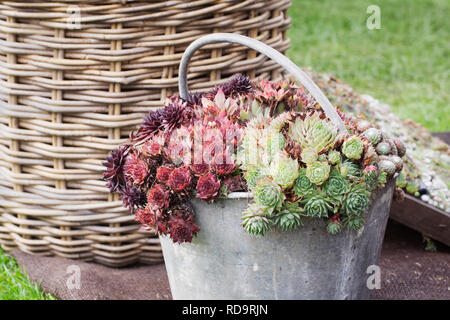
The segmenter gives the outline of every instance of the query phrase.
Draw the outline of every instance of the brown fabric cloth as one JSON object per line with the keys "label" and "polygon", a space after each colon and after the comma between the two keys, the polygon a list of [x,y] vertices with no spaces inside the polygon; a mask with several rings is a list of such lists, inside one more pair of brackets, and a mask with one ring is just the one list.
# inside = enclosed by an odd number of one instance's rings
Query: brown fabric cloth
{"label": "brown fabric cloth", "polygon": [[[32,256],[16,250],[13,255],[26,270],[33,281],[41,281],[41,286],[45,291],[53,294],[60,299],[171,299],[167,276],[164,265],[141,266],[119,269],[114,269],[95,264],[86,263],[59,258],[55,258]],[[374,290],[372,299],[450,299],[450,248],[438,244],[438,252],[425,252],[420,234],[394,222],[390,221],[387,229],[380,263],[382,278],[381,290]],[[67,289],[67,280],[74,273],[66,271],[69,265],[76,265],[80,267],[81,283],[81,289]]]}
{"label": "brown fabric cloth", "polygon": [[[119,269],[106,267],[98,264],[89,263],[77,261],[56,257],[40,257],[27,254],[15,249],[12,254],[16,259],[21,267],[29,274],[31,280],[37,282],[41,281],[41,288],[45,291],[54,295],[59,299],[70,300],[167,300],[171,299],[171,295],[166,272],[164,264],[139,266]],[[67,268],[72,265],[79,266],[80,284],[80,289],[73,288],[74,282],[70,281],[75,274],[72,268]],[[67,284],[69,280],[69,286],[74,289],[69,288]]]}

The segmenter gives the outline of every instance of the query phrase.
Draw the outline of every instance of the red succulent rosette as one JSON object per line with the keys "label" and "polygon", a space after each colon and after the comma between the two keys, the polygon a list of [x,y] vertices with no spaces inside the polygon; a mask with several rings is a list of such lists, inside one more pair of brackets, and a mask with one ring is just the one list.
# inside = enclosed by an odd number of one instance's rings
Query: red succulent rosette
{"label": "red succulent rosette", "polygon": [[210,168],[209,164],[202,162],[204,163],[198,164],[194,164],[190,166],[191,171],[192,171],[195,176],[200,176],[205,174],[209,172]]}
{"label": "red succulent rosette", "polygon": [[171,216],[168,223],[170,236],[175,243],[191,242],[193,237],[199,231],[199,227],[192,221],[191,216],[187,219],[180,215],[174,215],[176,216]]}
{"label": "red succulent rosette", "polygon": [[136,211],[135,216],[135,221],[147,226],[154,227],[156,224],[156,216],[154,212],[147,207],[146,207]]}
{"label": "red succulent rosette", "polygon": [[169,177],[167,184],[169,185],[172,190],[177,191],[181,191],[187,188],[191,183],[191,173],[186,168],[182,167],[173,170]]}
{"label": "red succulent rosette", "polygon": [[219,180],[218,180],[214,174],[210,173],[200,177],[197,183],[196,189],[197,195],[197,197],[205,200],[210,199],[216,196],[218,193],[221,185]]}
{"label": "red succulent rosette", "polygon": [[174,169],[166,166],[162,166],[158,168],[156,174],[156,178],[160,183],[164,183],[167,184],[169,177],[173,170]]}
{"label": "red succulent rosette", "polygon": [[126,159],[124,167],[124,174],[127,179],[132,181],[134,185],[140,185],[144,183],[149,171],[147,163],[139,157],[138,153],[133,153]]}
{"label": "red succulent rosette", "polygon": [[148,205],[152,208],[160,209],[167,208],[169,205],[169,190],[167,190],[162,186],[158,184],[156,184],[148,191],[147,198]]}
{"label": "red succulent rosette", "polygon": [[158,142],[157,141],[149,140],[142,146],[142,153],[147,156],[152,156],[154,157],[160,155],[162,151],[163,146]]}
{"label": "red succulent rosette", "polygon": [[228,192],[233,192],[240,191],[244,190],[244,185],[239,175],[235,175],[237,176],[230,176],[224,179],[224,184],[226,187]]}

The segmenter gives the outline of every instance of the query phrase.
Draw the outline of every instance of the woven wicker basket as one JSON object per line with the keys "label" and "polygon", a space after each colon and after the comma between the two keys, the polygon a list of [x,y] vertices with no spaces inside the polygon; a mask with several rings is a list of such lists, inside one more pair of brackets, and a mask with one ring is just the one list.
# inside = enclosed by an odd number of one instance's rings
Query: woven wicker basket
{"label": "woven wicker basket", "polygon": [[[83,1],[60,0],[56,1],[0,1],[0,245],[5,250],[20,249],[29,253],[94,261],[111,266],[123,266],[136,262],[153,263],[163,261],[159,241],[153,234],[142,231],[115,195],[110,195],[101,178],[104,168],[101,164],[107,153],[126,138],[150,108],[160,107],[165,97],[176,92],[178,63],[186,47],[199,36],[216,32],[233,32],[259,39],[282,52],[290,46],[285,34],[290,22],[286,12],[290,0],[252,1],[127,1],[123,0]],[[193,57],[188,77],[191,90],[204,90],[212,87],[235,73],[245,73],[251,77],[277,78],[280,68],[264,56],[240,46],[225,44],[215,44],[206,47]]]}

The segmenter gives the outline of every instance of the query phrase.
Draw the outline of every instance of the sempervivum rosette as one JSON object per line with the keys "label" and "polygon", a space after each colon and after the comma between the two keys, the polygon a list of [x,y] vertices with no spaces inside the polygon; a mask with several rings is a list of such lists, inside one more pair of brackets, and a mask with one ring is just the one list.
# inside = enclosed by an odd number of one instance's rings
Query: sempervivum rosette
{"label": "sempervivum rosette", "polygon": [[281,209],[282,204],[285,198],[285,196],[282,191],[281,187],[270,178],[266,177],[258,181],[256,186],[253,191],[254,193],[254,200],[261,208],[271,214],[273,211]]}
{"label": "sempervivum rosette", "polygon": [[272,162],[270,169],[270,173],[274,181],[284,189],[292,186],[297,178],[299,174],[299,164],[295,159],[291,159],[288,155],[282,154],[277,157]]}
{"label": "sempervivum rosette", "polygon": [[304,209],[307,216],[314,217],[328,217],[328,212],[333,210],[332,202],[326,195],[322,193],[318,193],[313,195],[308,196],[303,202],[305,203]]}
{"label": "sempervivum rosette", "polygon": [[313,163],[308,165],[306,170],[306,174],[309,179],[311,182],[317,185],[321,185],[322,184],[328,179],[330,171],[330,166],[328,163],[324,162],[315,162]]}

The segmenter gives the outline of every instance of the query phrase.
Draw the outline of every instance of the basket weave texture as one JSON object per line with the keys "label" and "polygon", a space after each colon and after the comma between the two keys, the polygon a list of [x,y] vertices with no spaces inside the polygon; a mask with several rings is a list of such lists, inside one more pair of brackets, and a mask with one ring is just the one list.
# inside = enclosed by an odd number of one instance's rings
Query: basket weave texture
{"label": "basket weave texture", "polygon": [[[200,36],[216,32],[233,32],[256,38],[283,52],[290,46],[285,32],[290,22],[286,12],[290,0],[248,1],[212,1],[204,0],[182,1],[59,1],[0,1],[0,245],[6,251],[19,247],[24,252],[42,255],[53,255],[96,262],[115,267],[137,262],[154,263],[163,261],[158,238],[150,232],[142,231],[116,195],[111,195],[102,180],[103,162],[107,154],[125,139],[150,109],[160,107],[167,96],[177,92],[177,70],[182,53],[189,44]],[[202,91],[222,82],[235,73],[244,73],[251,77],[278,78],[281,68],[264,56],[242,47],[228,44],[215,44],[203,48],[192,59],[188,77],[191,90]]]}

